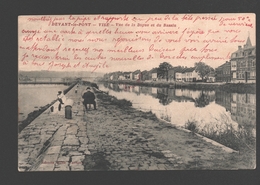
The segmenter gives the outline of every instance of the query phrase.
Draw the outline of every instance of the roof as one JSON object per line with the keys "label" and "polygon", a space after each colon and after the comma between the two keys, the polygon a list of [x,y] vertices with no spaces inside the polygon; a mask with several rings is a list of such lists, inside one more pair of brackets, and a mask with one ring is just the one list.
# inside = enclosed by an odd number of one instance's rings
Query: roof
{"label": "roof", "polygon": [[246,43],[243,48],[239,49],[231,54],[242,52],[241,51],[252,49],[255,49],[255,46],[252,46],[252,44],[250,38],[251,37],[248,37]]}
{"label": "roof", "polygon": [[228,62],[226,62],[223,64],[217,67],[216,69],[219,68],[224,67],[226,65],[230,65],[230,64],[229,60]]}
{"label": "roof", "polygon": [[158,68],[154,68],[149,71],[150,73],[154,73],[158,71]]}
{"label": "roof", "polygon": [[195,70],[195,67],[191,67],[189,68],[185,68],[181,71],[183,72],[181,73],[192,72]]}
{"label": "roof", "polygon": [[176,66],[178,67],[174,67],[168,70],[171,71],[169,70],[176,72],[182,72],[183,68],[180,66]]}
{"label": "roof", "polygon": [[140,73],[142,71],[139,70],[137,70],[132,73]]}
{"label": "roof", "polygon": [[246,42],[246,47],[251,47],[252,46],[251,41],[249,35]]}

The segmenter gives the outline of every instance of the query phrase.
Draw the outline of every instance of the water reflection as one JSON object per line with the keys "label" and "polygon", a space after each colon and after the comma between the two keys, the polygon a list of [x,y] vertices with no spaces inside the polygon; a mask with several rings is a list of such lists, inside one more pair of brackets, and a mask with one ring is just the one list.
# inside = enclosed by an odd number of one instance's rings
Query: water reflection
{"label": "water reflection", "polygon": [[256,95],[254,94],[248,94],[228,93],[218,92],[218,96],[216,100],[216,102],[220,104],[225,107],[227,111],[231,112],[231,117],[237,124],[238,122],[238,128],[240,129],[242,128],[246,130],[250,133],[253,133],[255,137],[256,127]]}
{"label": "water reflection", "polygon": [[184,126],[189,121],[193,120],[197,122],[200,129],[214,129],[220,132],[222,128],[229,129],[229,125],[237,130],[242,128],[255,135],[256,119],[256,94],[245,94],[231,93],[220,91],[191,90],[187,89],[177,89],[161,88],[141,86],[135,86],[124,84],[105,84],[100,86],[100,88],[107,91],[112,95],[120,99],[126,99],[132,102],[134,108],[140,109],[146,111],[151,111],[161,118],[171,122],[173,124],[180,126]]}

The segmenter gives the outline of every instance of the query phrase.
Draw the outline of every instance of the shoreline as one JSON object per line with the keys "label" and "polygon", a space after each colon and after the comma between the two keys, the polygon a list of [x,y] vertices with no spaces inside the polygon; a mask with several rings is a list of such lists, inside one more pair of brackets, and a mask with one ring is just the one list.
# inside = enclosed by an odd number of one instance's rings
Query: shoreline
{"label": "shoreline", "polygon": [[190,130],[182,126],[178,126],[168,121],[158,117],[153,113],[151,112],[144,112],[141,110],[136,109],[132,107],[132,102],[125,99],[117,99],[116,97],[109,95],[104,92],[100,92],[105,94],[111,101],[111,105],[117,105],[118,107],[122,107],[127,110],[127,109],[131,110],[132,109],[137,112],[141,111],[143,114],[152,115],[156,118],[153,119],[157,119],[158,122],[162,122],[166,124],[170,127],[172,127],[178,130],[194,134],[206,141],[216,146],[218,146],[222,148],[224,150],[230,153],[239,153],[240,151],[227,146],[219,142],[212,139],[201,134]]}
{"label": "shoreline", "polygon": [[[120,100],[113,96],[106,94],[98,95],[96,96],[106,102],[110,102],[111,106],[115,106],[122,110],[123,114],[122,117],[126,117],[126,115],[129,115],[134,114],[136,117],[145,118],[153,122],[154,122],[158,123],[155,125],[160,125],[159,127],[165,128],[174,131],[179,132],[183,132],[193,136],[196,138],[200,138],[201,139],[213,147],[216,147],[227,153],[231,155],[237,155],[237,160],[245,165],[244,161],[249,160],[250,160],[251,155],[252,156],[251,160],[253,160],[253,156],[255,155],[252,151],[248,152],[246,148],[238,151],[231,148],[211,139],[200,134],[189,130],[185,128],[176,126],[173,124],[156,116],[154,113],[150,112],[145,112],[136,109],[131,106],[131,102],[128,101],[124,99]],[[133,131],[134,130],[138,128],[138,125],[137,127],[133,127]],[[249,162],[252,163],[252,161]],[[125,103],[128,102],[130,103]]]}
{"label": "shoreline", "polygon": [[213,83],[193,82],[175,82],[155,81],[147,82],[143,81],[139,81],[121,80],[100,80],[99,83],[105,83],[122,84],[126,84],[140,86],[156,87],[165,88],[175,88],[177,89],[182,88],[198,90],[222,90],[227,92],[242,93],[250,93],[255,94],[256,92],[256,84],[254,83],[250,84],[240,83]]}

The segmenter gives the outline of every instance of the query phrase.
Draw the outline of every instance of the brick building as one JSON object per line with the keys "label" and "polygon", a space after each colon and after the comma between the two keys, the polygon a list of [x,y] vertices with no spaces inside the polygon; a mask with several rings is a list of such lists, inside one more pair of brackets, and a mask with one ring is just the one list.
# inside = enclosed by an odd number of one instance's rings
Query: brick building
{"label": "brick building", "polygon": [[238,46],[238,50],[233,53],[232,53],[230,61],[231,63],[231,76],[232,74],[231,82],[236,83],[255,83],[256,81],[256,46],[252,46],[250,38],[248,37],[245,45],[243,46],[245,47]]}
{"label": "brick building", "polygon": [[226,61],[225,63],[215,69],[216,73],[216,82],[230,82],[231,80],[231,62]]}

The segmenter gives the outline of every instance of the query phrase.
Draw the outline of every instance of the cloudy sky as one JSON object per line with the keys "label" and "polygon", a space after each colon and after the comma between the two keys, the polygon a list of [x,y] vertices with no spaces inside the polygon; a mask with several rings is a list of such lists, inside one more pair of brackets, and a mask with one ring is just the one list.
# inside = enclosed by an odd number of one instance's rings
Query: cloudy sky
{"label": "cloudy sky", "polygon": [[27,70],[78,71],[110,72],[115,71],[133,71],[137,69],[148,70],[154,67],[158,67],[161,62],[168,62],[174,66],[178,65],[192,67],[195,62],[202,61],[215,68],[229,60],[230,54],[238,49],[239,45],[243,46],[246,42],[247,38],[250,37],[252,45],[255,45],[256,36],[255,19],[255,14],[155,14],[151,15],[147,14],[136,15],[133,14],[129,15],[80,15],[38,16],[20,16],[18,20],[19,27],[18,34],[18,60],[19,70]]}

